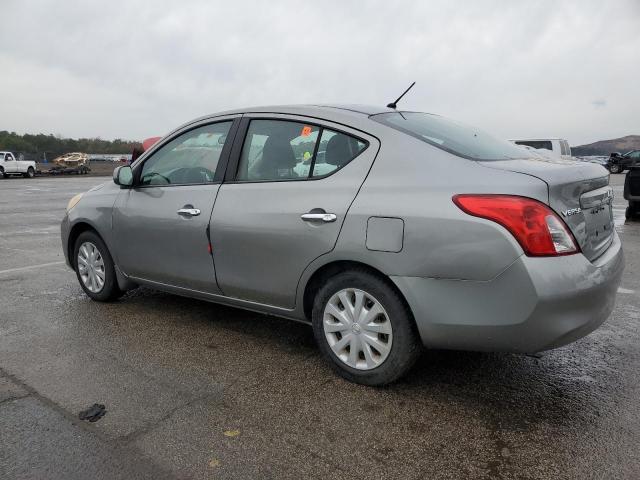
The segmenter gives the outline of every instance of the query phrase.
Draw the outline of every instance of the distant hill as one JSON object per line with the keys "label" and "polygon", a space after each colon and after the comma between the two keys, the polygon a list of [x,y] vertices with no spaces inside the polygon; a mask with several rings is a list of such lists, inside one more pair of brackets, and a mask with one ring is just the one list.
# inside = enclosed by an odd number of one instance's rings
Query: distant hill
{"label": "distant hill", "polygon": [[576,156],[599,155],[608,155],[613,152],[625,153],[631,150],[640,149],[640,135],[629,135],[621,138],[599,141],[585,145],[571,147],[572,155]]}

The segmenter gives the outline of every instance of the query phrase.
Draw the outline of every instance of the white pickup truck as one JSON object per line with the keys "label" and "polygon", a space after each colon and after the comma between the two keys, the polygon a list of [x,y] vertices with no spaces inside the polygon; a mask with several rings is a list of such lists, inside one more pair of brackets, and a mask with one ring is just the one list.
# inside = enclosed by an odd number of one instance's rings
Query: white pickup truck
{"label": "white pickup truck", "polygon": [[0,151],[0,178],[5,178],[11,175],[21,175],[28,178],[34,178],[36,171],[36,165],[34,161],[17,160],[15,156],[12,152]]}

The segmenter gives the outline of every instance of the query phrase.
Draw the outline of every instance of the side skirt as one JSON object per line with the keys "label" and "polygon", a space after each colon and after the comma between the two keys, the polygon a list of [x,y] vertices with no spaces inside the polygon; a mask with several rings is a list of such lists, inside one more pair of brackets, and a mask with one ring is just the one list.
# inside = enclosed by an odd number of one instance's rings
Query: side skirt
{"label": "side skirt", "polygon": [[190,289],[138,278],[134,277],[126,277],[129,282],[133,281],[137,284],[146,286],[169,293],[191,298],[196,298],[202,300],[238,308],[263,314],[271,315],[291,320],[310,325],[312,323],[305,318],[300,318],[296,311],[279,307],[239,299]]}

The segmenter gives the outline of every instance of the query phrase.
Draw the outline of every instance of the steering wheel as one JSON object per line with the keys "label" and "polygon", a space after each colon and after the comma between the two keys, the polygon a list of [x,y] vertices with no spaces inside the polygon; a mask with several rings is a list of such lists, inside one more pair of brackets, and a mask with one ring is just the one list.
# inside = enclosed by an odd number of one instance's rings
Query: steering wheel
{"label": "steering wheel", "polygon": [[174,183],[181,184],[197,184],[208,183],[213,181],[214,176],[213,172],[202,166],[194,166],[192,167],[187,167],[181,168],[173,172],[172,176]]}
{"label": "steering wheel", "polygon": [[197,175],[199,175],[203,181],[204,180],[207,183],[212,182],[214,179],[215,174],[210,170],[206,168],[201,166],[198,166],[191,169],[190,170],[190,174]]}
{"label": "steering wheel", "polygon": [[164,184],[169,184],[171,183],[170,179],[163,175],[157,172],[152,171],[144,175],[142,179],[142,184],[149,185],[163,185],[161,184],[151,183],[151,179],[157,177],[158,177],[166,183]]}

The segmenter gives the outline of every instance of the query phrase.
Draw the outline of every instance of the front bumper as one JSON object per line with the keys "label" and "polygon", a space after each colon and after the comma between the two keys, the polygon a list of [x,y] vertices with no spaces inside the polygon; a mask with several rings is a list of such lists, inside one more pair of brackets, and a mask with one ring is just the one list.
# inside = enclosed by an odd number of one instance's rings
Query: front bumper
{"label": "front bumper", "polygon": [[64,255],[66,264],[71,268],[74,268],[70,261],[68,244],[71,227],[69,221],[68,214],[65,213],[65,215],[61,223],[61,236],[62,248]]}
{"label": "front bumper", "polygon": [[423,342],[427,347],[487,351],[534,352],[558,347],[579,339],[594,330],[606,320],[613,309],[624,266],[624,258],[619,237],[615,234],[614,240],[608,250],[593,263],[580,254],[561,257],[543,258],[521,257],[494,279],[487,282],[409,277],[390,277],[407,299],[414,316]]}

